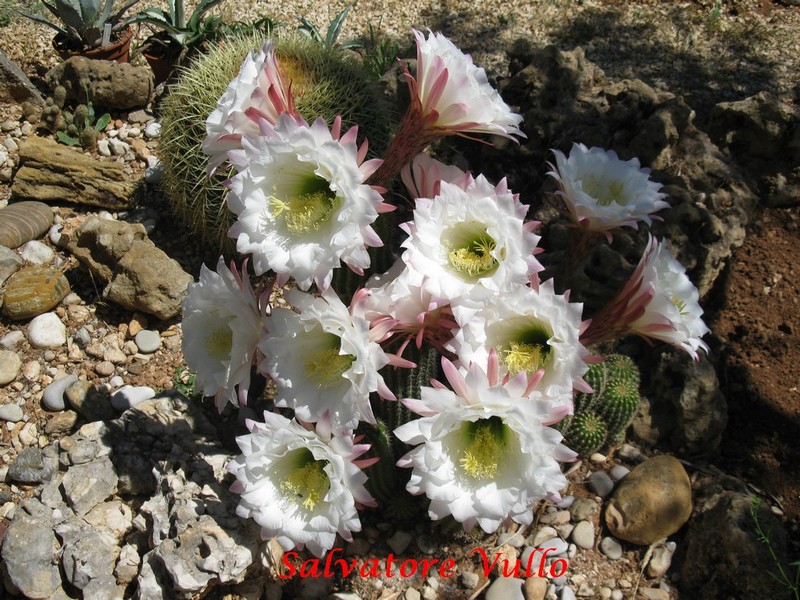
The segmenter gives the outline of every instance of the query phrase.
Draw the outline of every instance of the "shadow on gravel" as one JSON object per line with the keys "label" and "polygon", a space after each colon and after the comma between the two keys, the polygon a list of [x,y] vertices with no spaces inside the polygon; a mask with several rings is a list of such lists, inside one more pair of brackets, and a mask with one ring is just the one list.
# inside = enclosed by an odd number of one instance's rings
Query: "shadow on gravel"
{"label": "shadow on gravel", "polygon": [[[714,105],[719,102],[736,100],[751,96],[763,90],[777,92],[776,76],[778,65],[760,52],[757,47],[768,39],[770,32],[758,23],[734,22],[723,32],[711,13],[704,14],[694,7],[668,6],[665,20],[640,8],[626,20],[622,13],[612,8],[587,8],[572,18],[566,18],[550,32],[550,41],[563,50],[572,50],[579,46],[584,48],[587,58],[604,70],[610,79],[640,79],[652,86],[684,97],[687,104],[697,111],[698,123],[702,126]],[[444,33],[465,52],[469,52],[479,45],[486,47],[486,40],[498,39],[506,26],[502,15],[457,14],[454,18],[444,1],[442,10],[430,16],[430,29]],[[673,32],[673,42],[668,45],[658,40],[670,35],[664,32]]]}
{"label": "shadow on gravel", "polygon": [[[694,10],[676,6],[670,8],[667,23],[656,23],[644,15],[639,23],[624,23],[619,12],[606,9],[587,9],[553,33],[554,43],[566,49],[583,46],[588,59],[597,64],[612,78],[639,78],[651,85],[683,96],[688,105],[696,110],[701,123],[706,120],[713,105],[719,102],[741,99],[763,90],[774,91],[777,64],[757,52],[756,44],[765,40],[768,32],[757,24],[738,24],[725,33],[714,31],[712,16],[699,14]],[[676,30],[673,48],[656,41],[660,27]],[[696,36],[697,31],[709,33],[709,38],[700,41]]]}

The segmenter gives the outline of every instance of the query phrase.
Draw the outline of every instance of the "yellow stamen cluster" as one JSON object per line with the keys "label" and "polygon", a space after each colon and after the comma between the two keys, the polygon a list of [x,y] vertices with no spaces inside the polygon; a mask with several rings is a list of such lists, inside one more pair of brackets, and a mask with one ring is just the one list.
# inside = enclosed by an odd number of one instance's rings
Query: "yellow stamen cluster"
{"label": "yellow stamen cluster", "polygon": [[354,356],[346,354],[340,354],[338,344],[336,347],[332,347],[319,350],[310,354],[305,364],[306,372],[309,378],[319,389],[332,387],[343,382],[343,375],[350,367],[355,360]]}
{"label": "yellow stamen cluster", "polygon": [[454,269],[470,277],[482,277],[492,272],[498,265],[498,260],[491,254],[496,246],[495,240],[485,232],[463,245],[452,248],[448,253],[448,261]]}
{"label": "yellow stamen cluster", "polygon": [[229,326],[225,325],[210,332],[205,339],[205,349],[209,357],[220,360],[229,360],[233,341],[233,332]]}
{"label": "yellow stamen cluster", "polygon": [[[485,479],[494,477],[498,471],[499,463],[505,452],[506,444],[500,437],[496,424],[492,422],[495,418],[488,420],[482,420],[470,425],[472,430],[470,434],[472,438],[459,461],[461,466],[470,477],[477,479]],[[499,427],[503,427],[502,422]]]}
{"label": "yellow stamen cluster", "polygon": [[590,175],[583,180],[583,190],[588,194],[597,200],[598,205],[607,206],[613,203],[624,205],[627,203],[624,193],[625,189],[623,183],[618,181],[608,181],[594,175]]}
{"label": "yellow stamen cluster", "polygon": [[324,471],[325,461],[311,461],[295,471],[279,485],[280,490],[284,495],[297,501],[308,510],[313,510],[320,501],[324,499],[330,487],[329,478]]}
{"label": "yellow stamen cluster", "polygon": [[673,304],[679,311],[681,315],[687,315],[686,309],[687,303],[679,297],[672,297],[671,300]]}
{"label": "yellow stamen cluster", "polygon": [[511,375],[513,376],[523,372],[533,373],[544,367],[548,354],[549,349],[546,345],[526,343],[511,341],[509,346],[501,350],[501,354],[503,362]]}
{"label": "yellow stamen cluster", "polygon": [[288,231],[295,235],[317,231],[327,220],[335,208],[336,196],[329,191],[320,190],[303,194],[288,200],[282,200],[274,196],[270,198],[271,207],[276,218],[282,219]]}

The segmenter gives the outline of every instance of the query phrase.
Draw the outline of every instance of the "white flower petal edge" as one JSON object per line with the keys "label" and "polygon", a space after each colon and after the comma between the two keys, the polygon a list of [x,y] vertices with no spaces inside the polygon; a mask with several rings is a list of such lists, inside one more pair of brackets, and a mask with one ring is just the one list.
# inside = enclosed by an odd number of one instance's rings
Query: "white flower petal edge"
{"label": "white flower petal edge", "polygon": [[667,196],[659,192],[661,185],[649,179],[650,169],[641,168],[637,158],[626,161],[620,160],[615,152],[596,147],[589,148],[577,142],[573,146],[568,159],[561,151],[553,150],[556,161],[556,168],[548,173],[560,183],[561,189],[560,195],[564,198],[572,219],[594,232],[606,232],[624,226],[637,228],[639,220],[649,225],[652,221],[652,214],[670,205],[662,199]]}
{"label": "white flower petal edge", "polygon": [[369,401],[370,392],[387,392],[378,370],[389,363],[389,359],[379,345],[370,339],[370,324],[366,319],[353,315],[330,288],[320,297],[296,290],[287,291],[284,298],[300,312],[282,308],[274,308],[265,322],[271,334],[262,338],[259,347],[266,357],[259,367],[277,383],[275,406],[293,408],[298,419],[308,422],[316,422],[328,415],[335,432],[356,428],[360,421],[376,423]]}
{"label": "white flower petal edge", "polygon": [[699,359],[698,349],[708,352],[708,346],[701,339],[709,330],[702,319],[703,311],[699,303],[699,292],[689,279],[682,264],[674,258],[668,248],[651,237],[641,262],[641,289],[652,289],[652,298],[646,306],[642,316],[630,323],[630,329],[634,333],[660,340],[683,349],[692,356],[695,361]]}
{"label": "white flower petal edge", "polygon": [[241,136],[245,134],[259,135],[259,119],[264,119],[273,124],[277,121],[278,117],[285,112],[296,114],[294,103],[290,90],[283,83],[272,40],[268,40],[257,54],[250,51],[241,66],[238,74],[230,83],[206,121],[206,136],[201,147],[204,152],[210,155],[208,171],[211,173],[228,158],[227,151],[241,148]]}
{"label": "white flower petal edge", "polygon": [[432,198],[440,194],[442,180],[465,190],[474,181],[471,175],[455,166],[443,163],[424,153],[420,153],[408,164],[404,166],[401,172],[402,181],[412,198]]}
{"label": "white flower petal edge", "polygon": [[464,377],[451,362],[443,358],[442,365],[453,390],[439,386],[422,388],[421,400],[403,400],[409,408],[423,416],[397,428],[394,434],[403,441],[416,446],[399,461],[397,465],[413,469],[407,488],[411,494],[425,494],[431,501],[428,513],[434,521],[451,515],[469,530],[477,523],[485,532],[493,532],[508,518],[524,525],[532,522],[534,504],[544,498],[559,501],[559,491],[568,484],[557,462],[574,460],[575,454],[560,443],[563,438],[559,432],[541,424],[547,410],[544,406],[538,415],[536,406],[523,411],[522,404],[530,404],[529,389],[535,383],[523,374],[503,384],[497,376],[497,356],[492,354],[486,373],[473,362]]}
{"label": "white flower petal edge", "polygon": [[206,396],[215,396],[216,407],[221,412],[228,401],[236,406],[245,401],[250,379],[250,369],[256,358],[257,345],[265,327],[257,301],[247,278],[246,270],[241,274],[231,271],[220,257],[216,273],[202,265],[198,283],[190,283],[183,307],[183,351],[187,365],[196,373],[196,379]]}
{"label": "white flower petal edge", "polygon": [[402,257],[409,267],[426,276],[425,287],[433,296],[465,302],[469,299],[477,301],[517,285],[525,285],[537,278],[536,273],[543,269],[534,256],[540,237],[531,231],[539,223],[523,221],[529,209],[520,203],[517,195],[509,191],[504,180],[495,188],[480,174],[465,190],[442,180],[440,194],[432,199],[418,198],[413,221],[401,225],[410,234],[401,246],[406,249]]}
{"label": "white flower petal edge", "polygon": [[512,111],[489,82],[484,70],[474,65],[471,57],[466,55],[441,33],[429,33],[427,39],[422,32],[413,30],[417,47],[417,77],[407,74],[412,96],[419,100],[423,117],[427,125],[444,133],[473,132],[499,135],[513,139],[513,135],[525,137],[518,127],[523,118]]}
{"label": "white flower petal edge", "polygon": [[238,516],[253,519],[261,526],[263,538],[276,538],[284,550],[307,547],[312,554],[321,558],[333,547],[338,533],[347,541],[352,541],[351,532],[361,531],[356,504],[375,506],[374,500],[364,487],[367,477],[353,459],[368,449],[366,445],[356,445],[351,434],[334,437],[307,428],[278,414],[266,412],[264,424],[248,421],[249,434],[236,438],[242,454],[229,462],[228,469],[237,478],[231,490],[241,495],[236,511]]}
{"label": "white flower petal edge", "polygon": [[329,287],[333,271],[343,262],[358,273],[369,266],[371,262],[365,246],[381,246],[381,241],[371,226],[386,205],[377,191],[364,183],[380,161],[363,161],[366,147],[357,148],[354,128],[341,137],[334,137],[323,120],[318,118],[310,127],[287,115],[282,115],[273,128],[262,120],[263,136],[245,136],[242,140],[245,168],[230,180],[229,209],[238,216],[228,235],[237,240],[237,251],[253,255],[253,264],[257,276],[273,269],[278,276],[278,284],[282,285],[292,276],[302,290],[315,284],[322,289]]}

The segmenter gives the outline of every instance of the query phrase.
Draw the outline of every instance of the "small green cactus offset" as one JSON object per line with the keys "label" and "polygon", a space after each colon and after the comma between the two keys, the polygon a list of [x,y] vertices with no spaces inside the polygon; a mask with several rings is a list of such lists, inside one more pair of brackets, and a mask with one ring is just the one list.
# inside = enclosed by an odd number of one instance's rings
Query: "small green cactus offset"
{"label": "small green cactus offset", "polygon": [[567,440],[567,445],[581,456],[588,456],[600,449],[605,442],[608,436],[608,428],[605,421],[602,417],[592,410],[585,410],[572,417],[568,432],[569,436]]}
{"label": "small green cactus offset", "polygon": [[[635,414],[640,402],[639,388],[640,380],[639,370],[629,357],[619,354],[610,354],[603,362],[591,365],[584,378],[593,389],[594,393],[578,393],[575,398],[575,415],[561,421],[560,427],[565,439],[565,444],[583,456],[587,456],[609,444],[622,442],[625,431]],[[602,421],[602,427],[597,423]],[[603,431],[602,438],[599,431]]]}

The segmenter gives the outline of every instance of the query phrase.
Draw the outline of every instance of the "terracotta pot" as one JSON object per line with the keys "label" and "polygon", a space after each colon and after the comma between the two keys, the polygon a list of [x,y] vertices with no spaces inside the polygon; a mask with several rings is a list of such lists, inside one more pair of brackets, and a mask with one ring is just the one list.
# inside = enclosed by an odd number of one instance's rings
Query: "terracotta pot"
{"label": "terracotta pot", "polygon": [[65,60],[73,56],[83,56],[90,59],[114,61],[120,63],[128,63],[131,43],[133,35],[133,30],[129,27],[119,32],[118,39],[107,46],[88,49],[76,49],[67,45],[62,34],[57,34],[53,39],[53,47],[61,58]]}
{"label": "terracotta pot", "polygon": [[182,48],[180,45],[174,42],[160,43],[157,41],[147,39],[142,46],[142,54],[148,63],[154,75],[154,85],[158,85],[167,80],[178,64],[180,59]]}

